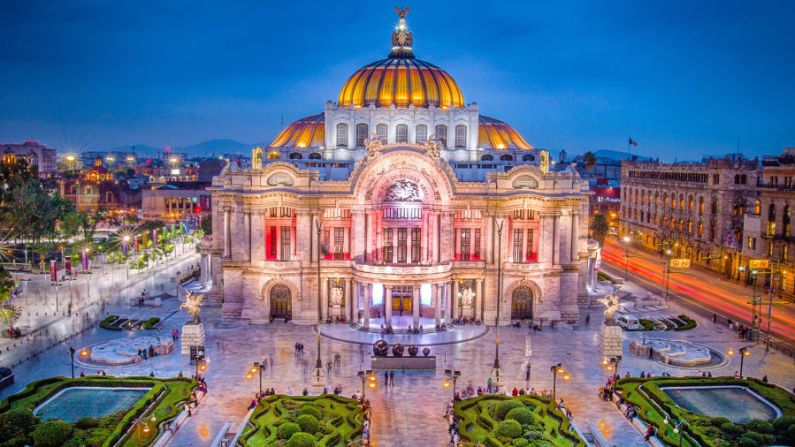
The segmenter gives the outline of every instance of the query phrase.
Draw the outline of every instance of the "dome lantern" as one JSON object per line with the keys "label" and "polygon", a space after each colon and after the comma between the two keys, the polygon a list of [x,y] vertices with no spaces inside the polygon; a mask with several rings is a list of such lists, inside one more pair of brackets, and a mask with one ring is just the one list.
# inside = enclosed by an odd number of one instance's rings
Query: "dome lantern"
{"label": "dome lantern", "polygon": [[408,13],[410,8],[408,7],[402,9],[395,6],[395,10],[399,17],[398,22],[392,34],[392,50],[389,56],[390,59],[403,58],[411,59],[415,58],[412,48],[413,40],[412,32],[408,30],[405,17]]}

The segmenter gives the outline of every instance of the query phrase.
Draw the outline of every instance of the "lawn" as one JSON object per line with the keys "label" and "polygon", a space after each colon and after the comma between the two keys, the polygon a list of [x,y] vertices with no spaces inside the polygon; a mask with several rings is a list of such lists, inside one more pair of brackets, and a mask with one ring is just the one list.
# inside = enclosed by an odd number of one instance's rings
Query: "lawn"
{"label": "lawn", "polygon": [[585,443],[573,429],[568,419],[555,405],[553,401],[534,395],[521,395],[517,397],[502,395],[484,395],[455,403],[455,412],[463,445],[482,445],[491,447],[514,446],[571,447],[585,447]]}
{"label": "lawn", "polygon": [[[751,447],[769,445],[793,445],[795,441],[795,396],[784,389],[753,379],[737,379],[729,377],[695,378],[663,378],[643,379],[631,378],[618,380],[617,386],[624,398],[639,408],[639,417],[646,422],[655,425],[659,439],[669,446],[678,446],[680,442],[680,433],[684,435],[682,442],[683,447],[709,446],[736,447]],[[732,422],[725,418],[697,415],[680,407],[659,387],[674,386],[717,386],[720,385],[735,385],[746,386],[780,408],[784,415],[772,421],[753,420],[743,424]],[[674,433],[674,422],[685,421],[684,429],[678,433]],[[664,421],[666,412],[672,419],[667,425]]]}
{"label": "lawn", "polygon": [[360,438],[364,420],[364,411],[358,401],[338,396],[326,394],[319,396],[296,396],[274,395],[261,399],[250,419],[248,426],[238,442],[245,447],[281,446],[290,447],[305,447],[320,446],[327,447],[346,446],[351,442]]}
{"label": "lawn", "polygon": [[[161,379],[149,377],[137,377],[119,378],[108,376],[89,376],[82,378],[73,379],[62,377],[54,377],[31,383],[22,391],[0,402],[0,445],[15,446],[29,444],[48,446],[47,437],[54,437],[56,443],[51,445],[101,447],[110,446],[121,440],[120,445],[130,447],[139,445],[136,434],[140,436],[140,446],[148,446],[159,435],[162,422],[175,418],[182,409],[180,403],[188,398],[196,383],[190,379],[182,378]],[[104,387],[131,387],[152,388],[127,410],[97,418],[86,417],[72,424],[59,421],[44,422],[32,416],[31,410],[59,391],[73,386]],[[154,415],[157,424],[149,423],[149,431],[127,432],[136,418],[150,422]]]}

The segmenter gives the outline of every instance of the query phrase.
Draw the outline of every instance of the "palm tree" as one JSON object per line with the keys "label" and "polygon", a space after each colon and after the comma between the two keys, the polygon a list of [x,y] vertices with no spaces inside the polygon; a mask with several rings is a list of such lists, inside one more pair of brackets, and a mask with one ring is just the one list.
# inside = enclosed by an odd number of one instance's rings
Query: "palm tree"
{"label": "palm tree", "polygon": [[592,234],[592,238],[597,241],[602,245],[604,245],[604,241],[607,234],[609,230],[609,226],[606,215],[599,213],[594,215],[593,215],[590,227]]}
{"label": "palm tree", "polygon": [[591,171],[595,165],[597,161],[595,154],[591,151],[588,151],[583,154],[583,163],[586,169],[586,170]]}

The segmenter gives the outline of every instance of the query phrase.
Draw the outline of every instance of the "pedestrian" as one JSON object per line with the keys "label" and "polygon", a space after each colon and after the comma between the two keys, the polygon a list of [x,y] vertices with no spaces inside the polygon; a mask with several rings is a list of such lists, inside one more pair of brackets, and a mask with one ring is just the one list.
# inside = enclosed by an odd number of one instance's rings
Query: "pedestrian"
{"label": "pedestrian", "polygon": [[644,441],[649,441],[650,437],[654,435],[655,430],[654,425],[650,424],[649,424],[647,429],[644,435]]}
{"label": "pedestrian", "polygon": [[718,317],[716,313],[713,313],[713,323],[716,324],[717,324],[717,321]]}
{"label": "pedestrian", "polygon": [[649,351],[649,355],[648,357],[649,359],[653,359],[654,355],[654,351],[653,347],[650,347]]}
{"label": "pedestrian", "polygon": [[394,387],[394,372],[392,371],[391,370],[389,374],[389,378],[390,386],[393,387]]}
{"label": "pedestrian", "polygon": [[387,371],[384,372],[385,385],[388,386],[389,386],[389,372]]}
{"label": "pedestrian", "polygon": [[767,375],[764,375],[762,379],[762,380],[764,383],[768,383],[768,379]]}

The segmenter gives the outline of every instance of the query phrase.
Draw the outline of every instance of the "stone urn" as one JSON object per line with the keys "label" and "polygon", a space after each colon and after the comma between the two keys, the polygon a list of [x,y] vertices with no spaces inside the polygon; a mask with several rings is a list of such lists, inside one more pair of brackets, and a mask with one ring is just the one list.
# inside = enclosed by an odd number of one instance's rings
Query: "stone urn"
{"label": "stone urn", "polygon": [[404,352],[404,348],[402,344],[398,343],[393,346],[392,350],[393,356],[398,357],[402,357],[402,356]]}
{"label": "stone urn", "polygon": [[388,344],[385,340],[379,340],[374,343],[373,348],[373,352],[375,356],[387,356],[388,354]]}
{"label": "stone urn", "polygon": [[425,357],[429,356],[430,352],[431,352],[429,347],[424,347],[422,350],[422,352]]}
{"label": "stone urn", "polygon": [[417,356],[418,352],[418,347],[415,345],[409,345],[408,350],[409,355],[412,357],[413,357]]}

